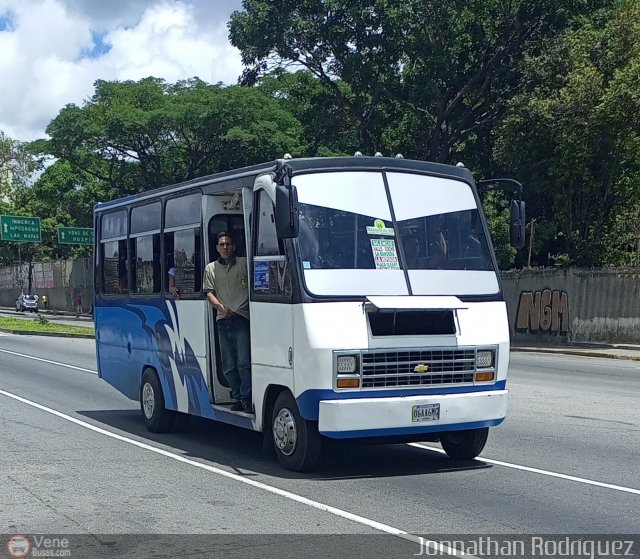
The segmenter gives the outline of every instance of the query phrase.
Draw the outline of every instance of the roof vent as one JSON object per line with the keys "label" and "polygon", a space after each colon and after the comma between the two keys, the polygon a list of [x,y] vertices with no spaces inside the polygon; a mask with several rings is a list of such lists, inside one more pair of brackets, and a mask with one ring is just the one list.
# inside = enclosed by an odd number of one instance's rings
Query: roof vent
{"label": "roof vent", "polygon": [[358,151],[357,150],[354,154],[355,157],[360,157],[362,156],[362,152]]}
{"label": "roof vent", "polygon": [[456,167],[465,167],[463,163],[462,162],[458,162],[456,165]]}
{"label": "roof vent", "polygon": [[395,158],[400,159],[404,159],[404,156],[400,153],[399,153],[395,155]]}
{"label": "roof vent", "polygon": [[377,157],[381,157],[384,155],[381,152],[377,151],[374,156]]}
{"label": "roof vent", "polygon": [[292,157],[290,153],[286,153],[285,152],[284,157],[285,160],[292,159]]}

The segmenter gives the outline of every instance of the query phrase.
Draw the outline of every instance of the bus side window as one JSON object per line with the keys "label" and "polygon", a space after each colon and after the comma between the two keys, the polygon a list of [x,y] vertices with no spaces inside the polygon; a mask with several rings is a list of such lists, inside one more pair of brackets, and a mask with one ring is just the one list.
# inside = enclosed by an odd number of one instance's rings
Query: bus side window
{"label": "bus side window", "polygon": [[175,286],[181,296],[201,292],[202,278],[201,245],[201,229],[199,227],[185,229],[164,234],[164,239],[166,258],[166,269],[175,268]]}
{"label": "bus side window", "polygon": [[160,234],[153,235],[148,235],[140,236],[131,240],[132,283],[132,292],[142,294],[160,293]]}
{"label": "bus side window", "polygon": [[165,291],[169,291],[168,276],[168,271],[174,268],[176,275],[172,274],[174,286],[180,294],[180,298],[201,292],[203,270],[202,266],[201,211],[201,195],[200,191],[186,195],[168,199],[165,205],[164,236],[164,249],[166,260]]}
{"label": "bus side window", "polygon": [[277,237],[275,221],[275,209],[273,203],[265,191],[259,191],[255,197],[256,205],[254,211],[256,228],[252,234],[255,241],[253,252],[254,256],[252,274],[252,296],[262,296],[269,300],[280,302],[290,302],[292,294],[292,283],[291,274],[287,260],[284,256],[284,244]]}
{"label": "bus side window", "polygon": [[138,294],[160,293],[161,277],[161,270],[160,266],[161,260],[160,238],[161,216],[161,204],[159,201],[131,208],[130,218],[130,244],[129,248],[131,265],[131,292]]}
{"label": "bus side window", "polygon": [[128,267],[127,234],[128,230],[127,215],[127,210],[121,210],[102,215],[101,226],[101,242],[100,253],[102,277],[102,291],[106,294],[123,294],[128,292]]}

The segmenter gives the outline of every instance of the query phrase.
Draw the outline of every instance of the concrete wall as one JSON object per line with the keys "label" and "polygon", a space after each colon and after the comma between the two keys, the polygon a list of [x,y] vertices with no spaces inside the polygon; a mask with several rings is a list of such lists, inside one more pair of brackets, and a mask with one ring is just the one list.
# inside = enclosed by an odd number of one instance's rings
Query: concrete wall
{"label": "concrete wall", "polygon": [[[508,271],[502,274],[503,288],[508,310],[512,339],[519,343],[562,344],[572,342],[599,342],[640,344],[640,269],[611,270],[544,269]],[[74,300],[77,293],[81,293],[85,312],[93,302],[93,274],[92,259],[80,259],[33,263],[32,292],[40,295],[48,294],[50,309],[74,311]],[[21,291],[27,292],[28,265],[0,267],[0,306],[12,307]]]}
{"label": "concrete wall", "polygon": [[[86,312],[93,303],[93,268],[92,259],[88,258],[83,259],[50,261],[32,263],[32,293],[42,296],[46,294],[49,299],[49,309],[75,311],[74,300],[78,293],[82,295],[83,308]],[[28,264],[0,267],[0,306],[14,306],[16,299],[21,292],[27,293],[29,268]]]}
{"label": "concrete wall", "polygon": [[561,344],[571,342],[599,342],[640,344],[640,270],[588,270],[572,269],[560,270],[551,269],[547,270],[519,270],[502,273],[503,287],[508,309],[512,339],[519,343],[529,343]]}

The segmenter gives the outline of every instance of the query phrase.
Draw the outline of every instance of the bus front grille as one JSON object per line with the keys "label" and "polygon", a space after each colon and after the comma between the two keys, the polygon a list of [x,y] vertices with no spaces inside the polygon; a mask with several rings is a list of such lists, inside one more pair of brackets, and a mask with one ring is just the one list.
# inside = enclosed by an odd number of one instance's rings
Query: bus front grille
{"label": "bus front grille", "polygon": [[475,365],[476,361],[475,349],[434,349],[428,350],[393,351],[381,352],[362,352],[362,388],[410,387],[464,384],[474,382]]}

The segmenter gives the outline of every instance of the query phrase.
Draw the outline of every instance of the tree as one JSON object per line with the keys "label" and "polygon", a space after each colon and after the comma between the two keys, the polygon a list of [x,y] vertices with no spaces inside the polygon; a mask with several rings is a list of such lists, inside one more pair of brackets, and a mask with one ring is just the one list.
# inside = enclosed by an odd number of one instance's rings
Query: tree
{"label": "tree", "polygon": [[507,270],[513,267],[516,250],[510,243],[510,209],[509,202],[502,192],[494,190],[490,190],[483,195],[482,202],[483,208],[491,236],[499,268],[502,270]]}
{"label": "tree", "polygon": [[[26,209],[15,203],[15,195],[17,191],[26,188],[35,173],[42,168],[42,160],[34,156],[29,149],[29,145],[12,139],[0,130],[0,214],[7,215],[30,215]],[[17,247],[18,243],[3,242],[0,247],[0,262],[4,264],[11,264],[18,259],[19,250],[29,259],[33,246],[26,242],[23,247]]]}
{"label": "tree", "polygon": [[0,131],[0,196],[9,196],[13,188],[19,185],[25,184],[35,172],[41,168],[41,161],[36,158],[30,153],[26,144],[9,138],[3,131]]}
{"label": "tree", "polygon": [[149,78],[136,82],[96,82],[95,95],[81,107],[67,105],[46,129],[52,139],[38,143],[39,150],[67,162],[81,175],[98,181],[105,196],[109,199],[195,178],[204,175],[281,157],[287,151],[295,153],[299,151],[300,124],[279,102],[256,89],[233,87],[211,86],[197,79],[170,84],[156,78]]}
{"label": "tree", "polygon": [[502,113],[506,102],[518,88],[520,76],[519,65],[527,52],[537,52],[542,40],[563,30],[578,13],[590,13],[595,0],[545,0],[540,2],[488,0],[426,2],[422,0],[285,0],[243,0],[244,11],[233,12],[229,26],[231,43],[241,50],[243,63],[249,67],[244,76],[245,83],[253,83],[262,74],[278,66],[292,65],[305,68],[318,77],[329,91],[344,104],[358,124],[362,147],[370,153],[376,150],[445,162],[474,150],[476,143],[484,147],[486,165],[490,150],[490,130]]}
{"label": "tree", "polygon": [[[258,88],[270,97],[279,100],[282,104],[301,124],[301,150],[303,155],[310,157],[352,154],[360,148],[357,122],[338,97],[318,78],[310,72],[302,70],[292,73],[279,68],[260,79]],[[339,90],[347,86],[338,83]]]}
{"label": "tree", "polygon": [[636,118],[640,110],[640,8],[635,1],[623,1],[614,11],[604,10],[583,21],[581,26],[550,43],[544,53],[528,60],[525,75],[528,90],[510,100],[506,117],[498,129],[495,154],[498,161],[517,175],[529,178],[525,189],[531,215],[556,224],[555,232],[551,229],[539,259],[544,260],[547,252],[561,259],[569,258],[574,264],[591,266],[624,261],[620,253],[637,250],[640,237],[631,240],[619,229],[637,210],[640,199],[640,126]]}
{"label": "tree", "polygon": [[41,220],[42,243],[34,248],[34,259],[63,258],[85,256],[91,255],[91,247],[58,244],[57,227],[64,226],[93,227],[93,207],[97,202],[105,200],[106,192],[100,182],[96,178],[77,170],[68,162],[59,160],[47,168],[31,187],[20,187],[14,191],[14,204],[28,215],[39,216]]}
{"label": "tree", "polygon": [[97,203],[218,172],[280,158],[287,152],[304,156],[304,148],[300,145],[301,126],[282,101],[257,88],[212,86],[196,79],[170,84],[156,78],[148,78],[137,82],[96,82],[95,94],[82,106],[66,105],[46,129],[51,139],[34,141],[29,147],[33,152],[57,158],[32,187],[15,188],[13,200],[22,211],[42,218],[43,243],[35,249],[35,258],[79,256],[87,254],[87,247],[62,246],[57,244],[56,227],[63,226],[92,227],[92,208]]}

